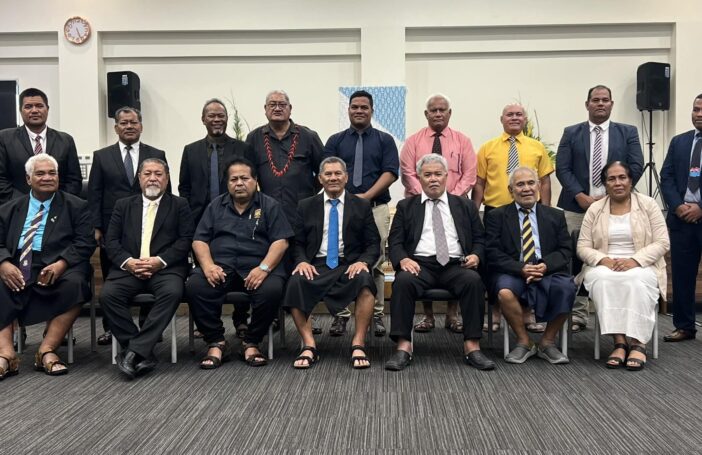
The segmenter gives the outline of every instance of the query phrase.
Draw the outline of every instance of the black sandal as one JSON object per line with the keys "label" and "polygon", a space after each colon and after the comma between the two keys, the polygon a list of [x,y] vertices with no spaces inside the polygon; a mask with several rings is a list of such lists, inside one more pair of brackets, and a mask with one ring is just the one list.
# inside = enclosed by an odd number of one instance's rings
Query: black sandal
{"label": "black sandal", "polygon": [[[626,369],[630,371],[638,371],[643,370],[647,360],[643,359],[633,358],[629,357],[626,361]],[[646,347],[641,345],[633,345],[630,347],[630,351],[637,351],[646,354]],[[634,365],[629,365],[630,361],[634,363]]]}
{"label": "black sandal", "polygon": [[[207,355],[201,359],[199,364],[201,369],[215,369],[220,367],[224,362],[228,361],[231,355],[231,351],[229,346],[226,341],[222,344],[217,342],[211,343],[207,346],[209,350],[215,348],[219,349],[221,353],[221,357],[217,357],[212,355]],[[211,361],[213,364],[205,364],[206,361]]]}
{"label": "black sandal", "polygon": [[[248,365],[252,367],[256,367],[263,366],[268,364],[268,359],[259,349],[258,345],[251,343],[243,343],[239,354],[242,360]],[[251,348],[255,348],[258,352],[252,355],[247,358],[245,354],[246,350]]]}
{"label": "black sandal", "polygon": [[[351,348],[351,352],[358,350],[362,351],[365,354],[361,356],[352,356],[351,359],[352,369],[365,369],[370,368],[370,361],[367,355],[365,346],[357,345],[353,345]],[[358,364],[355,362],[360,362],[365,360],[369,364]]]}
{"label": "black sandal", "polygon": [[[308,369],[314,365],[315,363],[319,361],[319,356],[316,347],[310,346],[303,346],[301,350],[299,355],[295,359],[295,363],[299,360],[306,360],[308,363],[305,365],[297,365],[293,362],[293,367],[297,369]],[[303,355],[304,351],[308,351],[312,352],[313,356]]]}
{"label": "black sandal", "polygon": [[[627,355],[629,350],[629,346],[625,343],[614,343],[614,350],[619,349],[623,349],[625,352],[625,358],[613,356],[608,357],[606,367],[610,369],[616,369],[621,367],[625,365],[626,361],[625,359]],[[611,361],[616,361],[616,364],[608,363]]]}
{"label": "black sandal", "polygon": [[[54,354],[58,357],[57,353],[53,350],[49,350],[42,353],[43,352],[38,351],[35,355],[35,361],[34,366],[36,371],[42,371],[46,374],[51,376],[55,376],[64,375],[68,373],[68,366],[64,362],[59,359],[54,361],[49,361],[45,364],[43,361],[44,357],[48,354]],[[58,370],[54,370],[54,367],[58,365],[58,366],[62,366],[65,368]]]}
{"label": "black sandal", "polygon": [[20,361],[16,354],[13,358],[8,358],[4,356],[0,356],[0,359],[4,359],[7,363],[7,368],[3,367],[0,367],[0,381],[5,379],[7,377],[13,376],[18,374],[19,370],[19,365]]}

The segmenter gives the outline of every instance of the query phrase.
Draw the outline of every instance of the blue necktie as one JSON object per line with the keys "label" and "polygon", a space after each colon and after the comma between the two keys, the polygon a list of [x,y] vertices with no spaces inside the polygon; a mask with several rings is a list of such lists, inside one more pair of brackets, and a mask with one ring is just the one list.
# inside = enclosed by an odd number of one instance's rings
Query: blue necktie
{"label": "blue necktie", "polygon": [[214,200],[219,194],[219,183],[218,160],[217,145],[212,143],[212,150],[210,158],[210,201]]}
{"label": "blue necktie", "polygon": [[340,200],[336,199],[331,199],[328,201],[332,204],[329,215],[328,234],[328,243],[326,264],[331,269],[335,269],[339,263],[339,234],[338,230],[339,226],[338,211],[337,206]]}

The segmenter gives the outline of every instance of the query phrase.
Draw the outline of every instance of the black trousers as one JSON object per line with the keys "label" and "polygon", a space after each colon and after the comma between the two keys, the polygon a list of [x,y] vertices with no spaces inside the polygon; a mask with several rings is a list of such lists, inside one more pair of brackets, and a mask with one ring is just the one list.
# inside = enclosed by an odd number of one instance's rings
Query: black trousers
{"label": "black trousers", "polygon": [[690,333],[696,333],[695,316],[695,293],[696,281],[700,259],[702,255],[702,225],[685,223],[681,220],[669,223],[670,233],[673,294],[673,322],[675,329],[680,329]]}
{"label": "black trousers", "polygon": [[[167,326],[181,301],[183,293],[183,278],[176,274],[161,274],[157,273],[148,280],[142,280],[130,275],[108,280],[104,284],[99,301],[108,319],[112,333],[123,348],[129,349],[143,357],[149,357],[159,338]],[[150,293],[155,296],[155,304],[150,308],[140,329],[133,322],[130,309],[132,299],[137,295],[143,293]]]}
{"label": "black trousers", "polygon": [[415,257],[421,269],[417,276],[405,271],[400,271],[396,273],[392,289],[391,306],[391,327],[390,336],[395,342],[399,339],[410,340],[415,312],[415,302],[425,289],[436,288],[446,289],[458,297],[464,325],[464,340],[481,339],[484,310],[484,296],[485,290],[483,282],[479,274],[474,270],[461,267],[459,262],[453,259],[445,266],[440,265],[434,257],[429,258]]}
{"label": "black trousers", "polygon": [[274,275],[270,275],[266,278],[258,289],[251,291],[245,289],[243,278],[232,270],[226,270],[226,281],[213,288],[207,281],[201,268],[197,267],[186,281],[186,290],[194,320],[206,343],[220,342],[225,340],[224,334],[225,330],[221,319],[222,305],[226,303],[226,293],[231,292],[245,292],[250,296],[252,311],[251,320],[244,338],[244,343],[259,344],[267,333],[268,329],[276,315],[282,299],[285,282],[284,278]]}

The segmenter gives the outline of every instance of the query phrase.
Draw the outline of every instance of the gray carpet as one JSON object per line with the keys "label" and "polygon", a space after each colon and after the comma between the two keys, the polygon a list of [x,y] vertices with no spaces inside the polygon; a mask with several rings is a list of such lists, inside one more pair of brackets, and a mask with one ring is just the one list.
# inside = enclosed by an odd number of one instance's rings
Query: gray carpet
{"label": "gray carpet", "polygon": [[[198,339],[196,356],[188,351],[186,317],[179,318],[178,364],[171,364],[168,338],[156,351],[161,362],[153,374],[130,382],[123,380],[110,362],[110,347],[104,346],[90,353],[89,318],[78,319],[76,360],[68,376],[53,378],[32,370],[32,357],[41,336],[42,326],[31,327],[19,375],[0,382],[4,414],[0,421],[0,454],[86,453],[115,454],[196,453],[489,453],[512,454],[535,453],[693,453],[702,451],[702,358],[699,341],[660,345],[660,359],[650,359],[644,371],[608,370],[592,357],[593,329],[572,336],[570,365],[553,366],[535,357],[523,365],[509,365],[499,359],[494,372],[479,372],[461,363],[461,337],[442,329],[415,336],[415,363],[400,373],[383,371],[382,365],[394,348],[388,338],[373,339],[371,370],[353,371],[348,363],[350,335],[335,339],[326,334],[332,318],[320,317],[325,334],[317,338],[322,361],[309,371],[297,371],[290,367],[299,342],[290,318],[287,325],[288,347],[283,350],[276,335],[275,359],[267,366],[253,369],[237,359],[212,372],[198,369],[197,361],[205,345]],[[671,331],[670,317],[660,316],[660,334]],[[501,336],[495,336],[495,351],[487,351],[494,359],[501,355]],[[611,339],[602,337],[602,358],[611,350]]]}

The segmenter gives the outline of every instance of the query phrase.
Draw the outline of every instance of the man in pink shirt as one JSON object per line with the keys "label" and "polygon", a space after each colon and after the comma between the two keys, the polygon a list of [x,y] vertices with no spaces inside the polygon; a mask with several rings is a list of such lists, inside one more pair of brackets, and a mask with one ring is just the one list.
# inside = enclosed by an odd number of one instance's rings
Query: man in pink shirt
{"label": "man in pink shirt", "polygon": [[[441,154],[447,161],[449,169],[446,189],[448,193],[466,198],[476,182],[477,160],[471,141],[467,136],[448,127],[451,115],[450,100],[443,94],[433,94],[427,100],[424,114],[427,120],[428,126],[409,137],[402,148],[400,156],[401,180],[405,188],[405,197],[421,194],[421,186],[416,171],[416,163],[424,156],[431,153]],[[445,327],[456,333],[462,333],[463,327],[457,315],[457,301],[449,302],[445,323]],[[418,332],[428,332],[436,326],[431,302],[424,302],[424,318],[413,328]]]}

